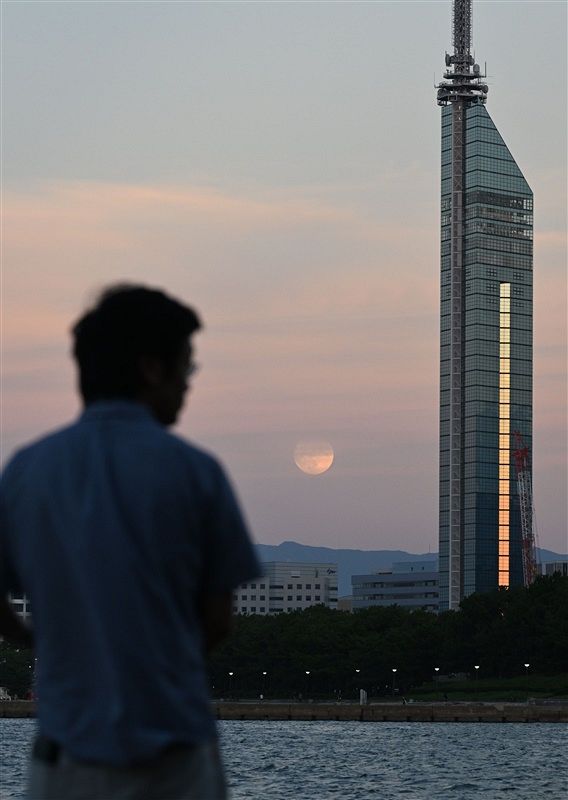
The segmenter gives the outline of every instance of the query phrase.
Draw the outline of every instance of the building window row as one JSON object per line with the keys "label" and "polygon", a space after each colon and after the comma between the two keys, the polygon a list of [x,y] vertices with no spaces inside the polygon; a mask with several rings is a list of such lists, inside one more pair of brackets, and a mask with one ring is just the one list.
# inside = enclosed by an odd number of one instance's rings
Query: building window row
{"label": "building window row", "polygon": [[530,253],[510,255],[506,252],[498,252],[494,250],[486,249],[477,242],[474,247],[467,247],[465,253],[465,259],[464,261],[466,268],[471,268],[478,277],[485,274],[497,276],[497,270],[491,273],[485,273],[485,268],[489,268],[493,269],[497,267],[501,276],[503,274],[502,269],[517,269],[515,274],[523,276],[515,279],[513,274],[504,275],[504,279],[513,279],[530,283],[532,275],[532,258]]}
{"label": "building window row", "polygon": [[488,222],[475,220],[466,223],[466,234],[477,233],[481,233],[493,236],[508,238],[533,239],[532,228],[521,228],[517,226],[510,226]]}
{"label": "building window row", "polygon": [[[515,254],[532,256],[533,250],[533,244],[531,240],[524,241],[515,239],[513,240],[503,238],[488,233],[472,232],[468,240],[468,249],[478,249],[483,251],[484,255],[492,251],[503,251],[509,254]],[[515,262],[511,260],[511,267]]]}
{"label": "building window row", "polygon": [[521,211],[533,211],[533,199],[530,197],[523,197],[506,195],[491,191],[481,190],[474,190],[467,193],[466,198],[466,205],[475,204],[479,204],[483,206],[495,206],[503,208],[515,209]]}
{"label": "building window row", "polygon": [[[504,170],[495,171],[494,166],[488,159],[487,169],[483,169],[479,164],[474,168],[466,172],[466,191],[485,188],[505,191],[516,195],[521,194],[526,190],[527,186],[525,179],[518,173],[505,174]],[[498,162],[500,166],[504,162]]]}

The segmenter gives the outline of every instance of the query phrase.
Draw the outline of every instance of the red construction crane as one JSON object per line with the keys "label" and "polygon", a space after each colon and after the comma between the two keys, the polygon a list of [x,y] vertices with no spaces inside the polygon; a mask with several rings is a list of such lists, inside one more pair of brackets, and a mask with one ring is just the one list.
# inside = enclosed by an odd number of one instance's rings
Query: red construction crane
{"label": "red construction crane", "polygon": [[523,582],[525,587],[531,586],[537,575],[537,565],[531,477],[529,455],[529,450],[518,431],[513,431],[515,446],[513,452],[516,468],[521,519],[522,543]]}

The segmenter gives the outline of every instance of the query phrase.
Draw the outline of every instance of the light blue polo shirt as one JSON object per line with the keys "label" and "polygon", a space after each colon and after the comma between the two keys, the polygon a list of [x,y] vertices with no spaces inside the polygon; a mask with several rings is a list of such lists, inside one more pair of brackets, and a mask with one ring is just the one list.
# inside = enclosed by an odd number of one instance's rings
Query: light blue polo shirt
{"label": "light blue polo shirt", "polygon": [[234,495],[222,468],[214,458],[166,431],[142,405],[122,401],[93,403],[75,423],[18,452],[5,469],[0,485],[0,593],[26,593],[31,600],[37,661],[38,714],[40,731],[77,759],[121,765],[149,758],[173,743],[199,744],[216,736],[210,701],[199,619],[199,603],[207,596],[230,592],[238,585],[262,573]]}

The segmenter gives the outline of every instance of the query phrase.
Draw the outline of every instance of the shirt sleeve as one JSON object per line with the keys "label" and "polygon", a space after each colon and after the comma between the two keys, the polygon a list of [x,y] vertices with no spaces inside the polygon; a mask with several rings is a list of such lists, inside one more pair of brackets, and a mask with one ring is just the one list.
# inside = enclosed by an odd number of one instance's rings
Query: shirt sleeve
{"label": "shirt sleeve", "polygon": [[214,462],[215,474],[214,486],[215,490],[207,513],[204,562],[204,579],[203,590],[209,594],[219,594],[230,592],[242,583],[262,575],[263,571],[257,556],[235,494],[225,473],[218,463]]}

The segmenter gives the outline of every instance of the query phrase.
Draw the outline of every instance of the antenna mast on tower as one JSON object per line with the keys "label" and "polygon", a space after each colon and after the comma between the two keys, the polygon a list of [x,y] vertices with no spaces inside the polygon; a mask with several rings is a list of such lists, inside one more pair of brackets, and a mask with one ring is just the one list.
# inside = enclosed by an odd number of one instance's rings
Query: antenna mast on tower
{"label": "antenna mast on tower", "polygon": [[485,104],[489,87],[480,80],[486,76],[481,74],[479,65],[475,63],[471,51],[472,9],[472,0],[454,0],[452,14],[454,54],[445,54],[445,64],[447,69],[444,75],[444,80],[438,86],[438,105],[445,105],[465,100],[477,99]]}

